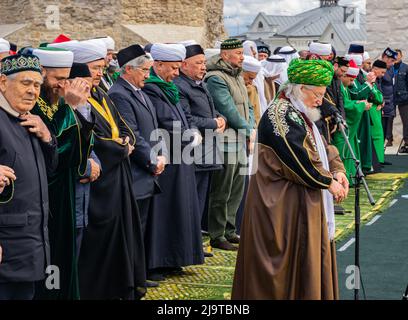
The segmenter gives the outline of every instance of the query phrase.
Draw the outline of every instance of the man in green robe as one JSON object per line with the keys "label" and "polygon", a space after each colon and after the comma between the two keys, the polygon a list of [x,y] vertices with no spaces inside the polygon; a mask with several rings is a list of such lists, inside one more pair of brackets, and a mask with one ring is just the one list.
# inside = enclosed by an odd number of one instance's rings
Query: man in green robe
{"label": "man in green robe", "polygon": [[373,152],[373,163],[374,171],[381,171],[381,163],[384,163],[384,138],[382,122],[382,108],[384,103],[384,99],[382,94],[380,85],[378,80],[385,76],[387,69],[386,63],[380,60],[376,60],[373,64],[372,71],[376,77],[376,83],[374,84],[381,94],[377,96],[376,94],[377,101],[373,103],[374,105],[370,110],[371,130],[372,144],[374,149]]}
{"label": "man in green robe", "polygon": [[[352,100],[348,88],[353,83],[359,72],[359,70],[355,62],[351,59],[349,69],[341,79],[342,82],[341,87],[344,103],[344,109],[346,116],[347,129],[346,131],[350,144],[357,159],[360,160],[360,152],[358,136],[358,130],[364,111],[372,106],[366,101],[358,101]],[[338,131],[334,133],[332,142],[337,148],[346,170],[348,180],[352,185],[356,172],[356,166],[351,156],[351,153],[347,146],[343,136],[341,132]]]}
{"label": "man in green robe", "polygon": [[40,116],[52,133],[57,137],[58,149],[58,168],[49,179],[50,218],[48,223],[51,255],[51,264],[59,267],[59,288],[51,290],[44,285],[39,288],[41,299],[79,299],[79,291],[75,241],[75,184],[77,177],[85,174],[87,163],[92,147],[93,135],[92,131],[94,126],[93,122],[88,122],[80,113],[76,111],[76,107],[86,104],[87,97],[86,93],[89,89],[89,85],[85,80],[77,79],[71,83],[67,81],[73,61],[73,56],[72,52],[60,49],[50,48],[42,48],[32,50],[40,59],[44,75],[44,83],[42,87],[40,96],[32,112]]}
{"label": "man in green robe", "polygon": [[[376,77],[372,72],[365,75],[360,69],[360,71],[352,86],[351,85],[348,89],[352,100],[361,101],[367,101],[375,105],[382,104],[382,95],[381,93],[375,84]],[[358,137],[360,148],[360,152],[362,169],[365,173],[371,171],[372,165],[372,143],[370,113],[369,108],[363,114],[358,130]],[[362,57],[357,55],[351,55],[352,58],[356,58],[362,65]]]}

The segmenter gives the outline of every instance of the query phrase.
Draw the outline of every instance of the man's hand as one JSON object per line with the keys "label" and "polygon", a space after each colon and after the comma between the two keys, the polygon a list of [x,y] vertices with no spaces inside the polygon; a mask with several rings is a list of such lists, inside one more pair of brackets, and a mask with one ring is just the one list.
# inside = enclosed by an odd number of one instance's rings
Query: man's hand
{"label": "man's hand", "polygon": [[217,127],[216,132],[219,133],[223,133],[225,130],[226,126],[226,122],[224,118],[220,117],[216,118],[215,119],[217,123]]}
{"label": "man's hand", "polygon": [[346,176],[343,172],[337,172],[335,175],[335,177],[340,184],[342,185],[345,190],[345,198],[347,198],[349,191],[349,182]]}
{"label": "man's hand", "polygon": [[339,203],[343,201],[345,199],[346,195],[344,187],[338,182],[337,181],[333,179],[331,184],[328,190],[333,196],[336,202]]}
{"label": "man's hand", "polygon": [[366,102],[365,103],[366,105],[365,110],[367,111],[371,109],[372,105],[372,103]]}
{"label": "man's hand", "polygon": [[30,114],[20,115],[20,119],[22,119],[21,125],[25,127],[28,127],[29,132],[33,133],[42,141],[46,143],[50,143],[52,139],[51,134],[47,127],[39,116]]}
{"label": "man's hand", "polygon": [[6,186],[9,186],[12,180],[15,181],[16,179],[15,173],[13,169],[9,168],[10,167],[0,165],[0,194],[3,192]]}
{"label": "man's hand", "polygon": [[156,169],[154,173],[154,175],[159,175],[164,171],[167,160],[166,157],[162,156],[157,156],[157,160]]}
{"label": "man's hand", "polygon": [[373,84],[376,80],[376,74],[375,76],[374,72],[369,72],[367,75],[367,82],[370,82],[368,83]]}
{"label": "man's hand", "polygon": [[90,86],[88,82],[81,78],[76,78],[71,82],[67,81],[63,89],[63,96],[66,103],[75,109],[79,106],[85,105],[90,95]]}
{"label": "man's hand", "polygon": [[91,167],[90,183],[95,181],[99,178],[100,174],[100,167],[96,161],[92,159],[89,159]]}

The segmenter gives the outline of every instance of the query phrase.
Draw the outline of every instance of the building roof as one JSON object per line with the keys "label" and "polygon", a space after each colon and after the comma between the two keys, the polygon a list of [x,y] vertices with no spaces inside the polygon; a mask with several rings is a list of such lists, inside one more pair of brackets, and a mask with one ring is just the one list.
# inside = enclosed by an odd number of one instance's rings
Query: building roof
{"label": "building roof", "polygon": [[[261,13],[266,19],[270,27],[275,26],[276,30],[275,37],[320,37],[331,24],[334,30],[345,44],[354,41],[362,41],[366,39],[365,19],[365,15],[359,14],[360,23],[358,28],[349,27],[344,21],[344,7],[340,6],[331,6],[329,7],[320,7],[292,16],[267,15],[263,13]],[[270,34],[271,30],[265,30],[265,32]]]}

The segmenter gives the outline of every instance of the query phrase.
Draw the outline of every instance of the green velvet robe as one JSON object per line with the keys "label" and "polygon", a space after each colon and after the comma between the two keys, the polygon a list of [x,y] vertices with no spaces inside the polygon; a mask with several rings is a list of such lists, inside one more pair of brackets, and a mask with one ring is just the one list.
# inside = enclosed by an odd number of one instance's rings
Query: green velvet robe
{"label": "green velvet robe", "polygon": [[[349,90],[345,88],[342,83],[341,87],[341,91],[343,95],[344,101],[344,107],[346,115],[346,120],[348,128],[346,132],[348,135],[349,141],[357,159],[360,160],[360,150],[358,138],[358,133],[360,122],[362,118],[365,108],[365,103],[359,103],[356,101],[351,99],[350,95]],[[341,132],[336,131],[333,136],[332,142],[337,148],[339,152],[341,158],[344,164],[349,182],[353,185],[353,177],[355,177],[356,172],[355,163],[351,158],[351,154],[346,144],[343,136]]]}
{"label": "green velvet robe", "polygon": [[382,104],[384,100],[382,94],[378,88],[376,84],[374,84],[375,90],[373,90],[373,94],[370,100],[373,104],[372,108],[369,111],[370,118],[371,122],[371,135],[372,143],[374,147],[374,151],[375,151],[379,162],[382,163],[384,162],[384,137],[382,123],[382,110],[377,110],[377,107]]}
{"label": "green velvet robe", "polygon": [[79,291],[75,241],[75,182],[78,175],[83,176],[86,170],[87,163],[93,144],[93,123],[86,120],[80,113],[75,111],[61,99],[56,106],[50,106],[43,94],[31,112],[40,116],[52,133],[57,137],[58,149],[58,167],[52,176],[48,177],[49,189],[50,216],[48,223],[51,257],[51,264],[59,267],[60,275],[60,290],[47,290],[44,285],[39,288],[39,299],[79,299]]}
{"label": "green velvet robe", "polygon": [[[372,137],[370,111],[364,111],[361,120],[358,130],[358,137],[360,149],[361,163],[363,170],[367,171],[371,170],[372,164]],[[382,104],[382,95],[376,85],[371,86],[365,81],[366,77],[361,73],[352,86],[348,89],[352,100],[366,100],[374,104]]]}

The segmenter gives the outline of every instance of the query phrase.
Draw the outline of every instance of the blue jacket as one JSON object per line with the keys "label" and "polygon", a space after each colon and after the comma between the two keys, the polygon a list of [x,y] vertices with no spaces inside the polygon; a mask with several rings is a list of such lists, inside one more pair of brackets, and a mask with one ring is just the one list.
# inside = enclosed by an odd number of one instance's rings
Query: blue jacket
{"label": "blue jacket", "polygon": [[384,99],[383,117],[395,117],[394,91],[394,72],[393,68],[389,68],[383,78],[379,79],[377,82],[379,88],[383,95]]}
{"label": "blue jacket", "polygon": [[402,62],[401,63],[395,77],[394,97],[394,101],[395,105],[408,105],[408,65]]}

